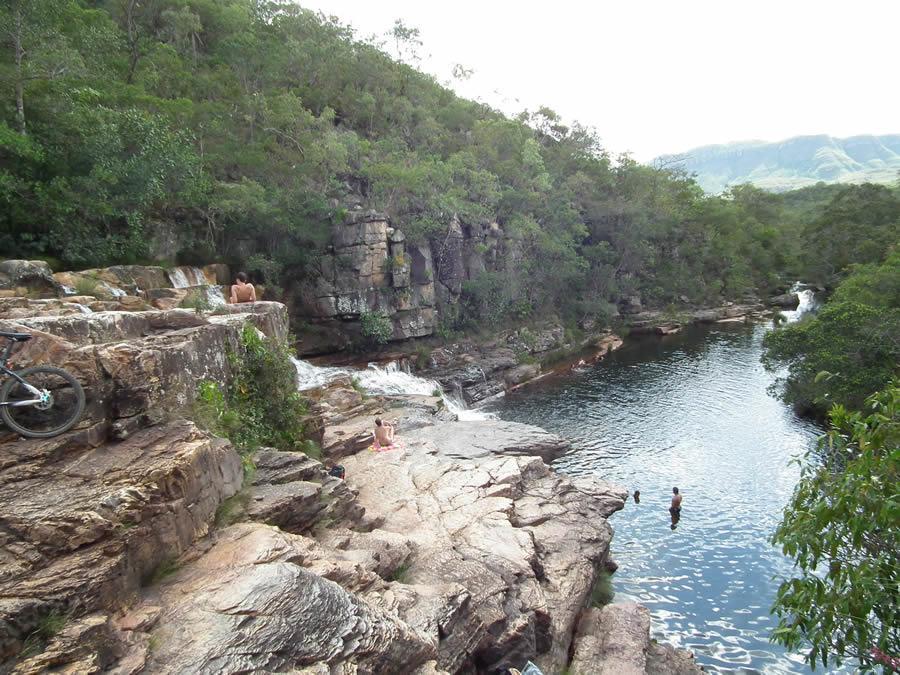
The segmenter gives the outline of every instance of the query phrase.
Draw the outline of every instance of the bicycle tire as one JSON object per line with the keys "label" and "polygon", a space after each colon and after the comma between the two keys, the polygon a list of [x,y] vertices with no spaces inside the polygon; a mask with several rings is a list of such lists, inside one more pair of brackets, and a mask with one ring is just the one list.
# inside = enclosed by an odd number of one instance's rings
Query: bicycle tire
{"label": "bicycle tire", "polygon": [[[74,403],[61,423],[47,430],[36,430],[24,425],[13,417],[10,406],[0,406],[0,417],[8,428],[21,436],[29,438],[52,438],[69,430],[80,420],[84,412],[86,401],[85,393],[81,385],[73,375],[62,369],[50,366],[37,366],[15,371],[17,375],[27,381],[37,375],[41,374],[57,376],[70,386]],[[21,385],[15,378],[8,378],[0,388],[0,403],[8,402],[15,387]]]}

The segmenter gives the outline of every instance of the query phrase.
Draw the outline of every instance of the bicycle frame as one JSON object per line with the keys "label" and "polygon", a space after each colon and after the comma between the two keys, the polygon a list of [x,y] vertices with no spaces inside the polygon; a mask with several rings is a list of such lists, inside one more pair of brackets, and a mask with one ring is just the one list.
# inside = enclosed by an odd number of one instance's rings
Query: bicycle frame
{"label": "bicycle frame", "polygon": [[0,359],[0,373],[13,378],[21,384],[31,393],[36,397],[35,399],[12,402],[0,402],[0,407],[21,407],[39,404],[43,402],[43,393],[37,388],[32,386],[16,373],[8,368],[7,365],[15,342],[9,339]]}

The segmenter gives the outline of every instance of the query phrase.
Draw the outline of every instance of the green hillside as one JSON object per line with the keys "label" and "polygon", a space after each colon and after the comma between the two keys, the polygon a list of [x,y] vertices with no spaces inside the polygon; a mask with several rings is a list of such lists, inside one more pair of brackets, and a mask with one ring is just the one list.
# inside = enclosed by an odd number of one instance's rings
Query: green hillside
{"label": "green hillside", "polygon": [[666,165],[677,164],[696,176],[697,181],[705,191],[716,195],[729,186],[750,182],[761,188],[774,191],[783,191],[812,185],[819,182],[834,183],[858,183],[869,182],[887,184],[896,182],[900,173],[900,135],[860,136],[842,139],[820,135],[795,137],[776,143],[757,141],[708,146],[692,149],[680,155],[669,155],[658,159]]}
{"label": "green hillside", "polygon": [[[591,129],[566,125],[547,107],[512,118],[458,95],[344,27],[291,3],[254,0],[11,0],[0,7],[0,156],[0,251],[3,257],[44,258],[71,268],[146,261],[194,264],[220,259],[247,269],[256,280],[290,289],[298,279],[315,277],[333,225],[344,220],[348,208],[385,211],[411,241],[443,242],[453,221],[473,225],[496,223],[505,232],[506,247],[478,277],[467,280],[459,307],[440,318],[454,327],[530,318],[551,311],[571,318],[611,316],[618,302],[636,297],[650,307],[682,302],[710,303],[745,295],[801,275],[804,219],[813,218],[833,194],[815,191],[797,201],[798,208],[749,186],[722,197],[708,197],[688,175],[609,156]],[[398,21],[389,39],[409,63],[419,47],[417,32]]]}

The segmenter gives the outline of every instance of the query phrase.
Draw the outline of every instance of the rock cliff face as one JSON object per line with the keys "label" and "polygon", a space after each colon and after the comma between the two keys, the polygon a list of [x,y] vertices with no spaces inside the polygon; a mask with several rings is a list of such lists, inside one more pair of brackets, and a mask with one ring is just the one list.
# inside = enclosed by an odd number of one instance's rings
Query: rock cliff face
{"label": "rock cliff face", "polygon": [[[592,479],[573,480],[553,473],[543,460],[566,450],[565,441],[533,427],[490,421],[458,425],[435,397],[363,397],[344,379],[313,395],[325,456],[346,468],[346,480],[330,476],[324,465],[302,454],[263,449],[256,452],[253,479],[246,481],[241,457],[227,440],[214,437],[184,419],[200,379],[229,380],[227,350],[240,350],[239,333],[248,322],[273,340],[288,335],[286,308],[273,302],[244,305],[214,313],[177,310],[43,314],[50,304],[15,297],[7,305],[16,317],[0,321],[0,329],[26,329],[37,336],[15,355],[20,366],[49,360],[78,374],[89,394],[88,413],[76,429],[50,440],[22,440],[0,430],[0,672],[225,673],[253,672],[352,673],[490,673],[536,660],[548,675],[566,668],[573,653],[618,663],[643,663],[647,672],[677,672],[664,664],[692,662],[667,649],[654,661],[647,642],[633,641],[614,651],[608,621],[596,630],[585,612],[600,568],[607,565],[612,530],[606,520],[628,498],[624,489]],[[375,413],[396,422],[403,442],[398,449],[378,454],[367,449],[370,420]],[[593,657],[591,633],[602,631],[600,656]]]}
{"label": "rock cliff face", "polygon": [[295,299],[292,313],[309,321],[301,335],[300,352],[307,355],[332,352],[359,338],[361,333],[360,318],[365,313],[383,312],[391,319],[393,341],[429,336],[434,333],[439,312],[459,299],[465,281],[502,262],[498,252],[504,249],[506,239],[502,229],[496,224],[484,226],[465,226],[455,219],[451,221],[445,234],[435,245],[409,243],[401,231],[392,227],[385,215],[362,211],[352,213],[345,223],[333,227],[331,245],[320,263],[320,269],[314,281],[299,285],[292,293]]}

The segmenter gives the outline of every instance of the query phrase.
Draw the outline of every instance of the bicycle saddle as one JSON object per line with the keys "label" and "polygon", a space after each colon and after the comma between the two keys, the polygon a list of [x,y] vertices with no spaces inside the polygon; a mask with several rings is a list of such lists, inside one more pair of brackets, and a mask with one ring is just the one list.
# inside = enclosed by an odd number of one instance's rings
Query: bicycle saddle
{"label": "bicycle saddle", "polygon": [[31,334],[21,333],[6,332],[0,331],[0,337],[6,338],[15,341],[19,342],[23,342],[29,340],[33,337]]}

